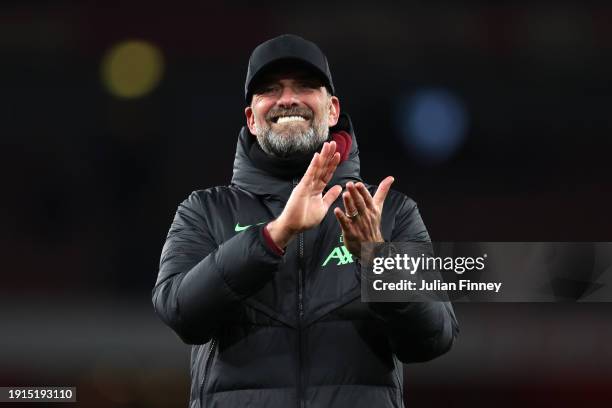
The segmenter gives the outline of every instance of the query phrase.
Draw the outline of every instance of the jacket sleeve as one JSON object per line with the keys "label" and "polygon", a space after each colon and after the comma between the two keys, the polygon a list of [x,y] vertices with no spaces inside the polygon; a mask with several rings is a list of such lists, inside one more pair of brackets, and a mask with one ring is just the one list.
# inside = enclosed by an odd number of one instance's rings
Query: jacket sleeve
{"label": "jacket sleeve", "polygon": [[272,278],[283,258],[268,247],[262,233],[264,225],[254,226],[219,244],[213,239],[201,196],[195,192],[179,206],[169,231],[162,251],[158,276],[153,292],[152,299],[156,314],[188,344],[202,344],[208,342],[221,323],[243,300],[258,291]]}
{"label": "jacket sleeve", "polygon": [[[459,331],[458,325],[451,302],[435,301],[428,302],[370,302],[370,308],[385,321],[391,347],[399,359],[404,363],[427,361],[443,354],[450,349]],[[428,233],[419,213],[415,202],[404,195],[404,200],[395,218],[395,225],[391,238],[391,242],[430,241]]]}

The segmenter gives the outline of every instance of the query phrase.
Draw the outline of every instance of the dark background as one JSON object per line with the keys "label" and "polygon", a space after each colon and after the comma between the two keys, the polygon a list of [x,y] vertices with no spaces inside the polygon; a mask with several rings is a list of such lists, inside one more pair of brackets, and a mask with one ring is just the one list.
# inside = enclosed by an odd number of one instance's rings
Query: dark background
{"label": "dark background", "polygon": [[[0,171],[2,175],[0,323],[0,385],[76,385],[81,407],[150,407],[187,406],[189,377],[188,348],[154,316],[150,298],[162,245],[176,207],[193,190],[229,183],[238,131],[244,122],[243,86],[248,56],[257,43],[290,31],[315,42],[327,53],[342,109],[351,114],[359,143],[364,180],[375,184],[388,174],[396,177],[394,187],[415,199],[434,241],[612,241],[611,134],[612,6],[604,2],[516,2],[501,5],[483,1],[323,3],[205,2],[56,3],[24,1],[0,4]],[[456,304],[461,333],[453,351],[433,362],[406,367],[406,400],[409,406],[602,406],[612,397],[612,325],[610,304]],[[106,85],[103,67],[114,47],[128,40],[144,40],[162,54],[160,79],[145,95],[133,98],[117,97]],[[441,142],[424,151],[418,135]],[[140,72],[138,63],[123,61],[124,69]],[[416,117],[420,128],[410,127]]]}

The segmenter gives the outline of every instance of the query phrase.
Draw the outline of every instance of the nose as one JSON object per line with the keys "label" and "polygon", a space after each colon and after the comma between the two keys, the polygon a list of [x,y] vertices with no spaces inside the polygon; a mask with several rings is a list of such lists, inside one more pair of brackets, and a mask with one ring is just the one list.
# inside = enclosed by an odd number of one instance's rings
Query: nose
{"label": "nose", "polygon": [[296,106],[299,104],[298,94],[295,91],[291,86],[283,86],[280,94],[278,99],[276,103],[279,106],[287,107]]}

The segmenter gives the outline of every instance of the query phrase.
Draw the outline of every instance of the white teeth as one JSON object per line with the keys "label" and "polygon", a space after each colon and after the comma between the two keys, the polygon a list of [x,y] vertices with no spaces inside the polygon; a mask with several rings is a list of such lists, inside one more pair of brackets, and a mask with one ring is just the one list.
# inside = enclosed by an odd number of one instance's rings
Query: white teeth
{"label": "white teeth", "polygon": [[283,123],[293,121],[305,121],[306,119],[300,116],[288,116],[286,117],[279,117],[277,121],[277,123]]}

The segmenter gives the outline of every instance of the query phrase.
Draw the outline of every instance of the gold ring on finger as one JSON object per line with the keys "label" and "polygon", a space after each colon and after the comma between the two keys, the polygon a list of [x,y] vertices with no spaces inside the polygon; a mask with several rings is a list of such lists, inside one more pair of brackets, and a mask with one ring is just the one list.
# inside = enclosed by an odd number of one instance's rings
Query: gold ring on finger
{"label": "gold ring on finger", "polygon": [[357,210],[351,214],[346,214],[346,216],[350,219],[356,218],[359,214],[359,213]]}

